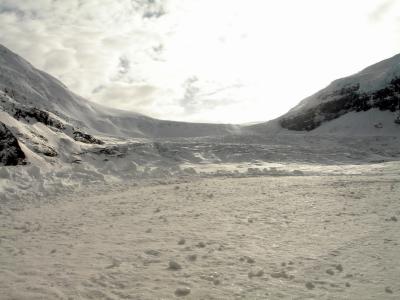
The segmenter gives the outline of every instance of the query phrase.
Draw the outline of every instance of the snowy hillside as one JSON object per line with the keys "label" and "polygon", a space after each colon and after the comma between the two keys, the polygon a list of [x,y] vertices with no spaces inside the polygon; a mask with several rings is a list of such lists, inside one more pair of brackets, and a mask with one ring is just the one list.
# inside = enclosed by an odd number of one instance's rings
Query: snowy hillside
{"label": "snowy hillside", "polygon": [[210,124],[199,124],[157,120],[136,113],[112,109],[90,102],[75,94],[59,81],[48,74],[38,70],[25,60],[0,44],[0,90],[4,91],[16,102],[56,114],[76,127],[83,127],[92,134],[100,134],[124,137],[184,137],[218,135],[234,132],[239,129],[235,126]]}
{"label": "snowy hillside", "polygon": [[398,55],[375,64],[354,75],[334,81],[330,85],[311,96],[303,100],[286,114],[271,122],[252,126],[251,128],[268,133],[268,131],[278,132],[278,127],[295,131],[310,131],[314,133],[347,135],[345,134],[366,135],[400,135],[400,126],[396,122],[400,108],[400,53]]}

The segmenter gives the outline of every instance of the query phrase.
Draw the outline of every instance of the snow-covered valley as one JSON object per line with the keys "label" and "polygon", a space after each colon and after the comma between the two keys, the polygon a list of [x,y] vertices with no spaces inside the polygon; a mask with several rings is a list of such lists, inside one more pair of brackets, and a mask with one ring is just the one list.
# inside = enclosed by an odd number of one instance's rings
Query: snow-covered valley
{"label": "snow-covered valley", "polygon": [[79,155],[79,162],[46,169],[33,165],[1,167],[3,195],[0,212],[0,293],[4,299],[340,299],[397,299],[400,291],[399,276],[400,208],[399,147],[397,138],[380,136],[355,138],[294,136],[262,138],[258,136],[190,139],[158,140],[135,140],[103,145],[89,145],[87,150]]}
{"label": "snow-covered valley", "polygon": [[400,55],[377,64],[355,75],[340,80],[301,102],[297,107],[278,119],[250,126],[174,122],[153,119],[139,114],[106,108],[79,97],[50,75],[36,69],[22,58],[0,45],[0,299],[219,299],[399,299],[400,251],[400,201],[400,126],[397,122],[399,94]]}

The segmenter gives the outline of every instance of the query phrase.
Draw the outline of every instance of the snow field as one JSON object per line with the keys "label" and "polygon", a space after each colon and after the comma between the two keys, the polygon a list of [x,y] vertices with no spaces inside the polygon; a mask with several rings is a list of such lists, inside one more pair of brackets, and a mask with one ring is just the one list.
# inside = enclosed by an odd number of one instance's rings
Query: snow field
{"label": "snow field", "polygon": [[399,277],[400,263],[399,255],[400,180],[389,171],[374,175],[293,176],[238,178],[172,178],[163,181],[151,180],[133,184],[121,183],[93,186],[78,193],[65,194],[51,200],[28,203],[23,206],[10,202],[2,205],[0,212],[0,293],[4,299],[292,299],[398,299],[400,291]]}

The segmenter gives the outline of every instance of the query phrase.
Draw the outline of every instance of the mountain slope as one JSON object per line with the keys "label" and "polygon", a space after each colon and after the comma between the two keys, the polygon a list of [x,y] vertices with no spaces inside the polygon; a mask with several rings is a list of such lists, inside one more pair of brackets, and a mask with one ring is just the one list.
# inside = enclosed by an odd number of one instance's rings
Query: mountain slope
{"label": "mountain slope", "polygon": [[[386,133],[384,128],[380,126],[381,120],[395,122],[400,108],[400,54],[375,64],[366,68],[360,72],[351,76],[336,80],[327,87],[306,98],[284,115],[271,122],[257,125],[250,127],[259,131],[277,131],[277,127],[294,131],[307,131],[322,132],[319,127],[323,124],[325,128],[333,119],[338,133],[345,134],[348,129],[354,133],[377,133],[371,126],[377,126],[381,133]],[[359,126],[359,130],[352,131],[352,126],[358,124],[364,124],[364,129]],[[355,113],[352,118],[340,118],[351,112]],[[334,130],[329,130],[324,132],[334,133]],[[352,122],[352,119],[357,119],[357,122]],[[342,122],[343,127],[337,126]],[[393,128],[389,132],[393,134]]]}
{"label": "mountain slope", "polygon": [[214,135],[221,135],[234,132],[239,128],[237,126],[213,124],[188,123],[158,120],[135,113],[107,108],[89,101],[75,94],[59,81],[48,74],[35,68],[25,60],[0,44],[0,89],[19,103],[32,106],[47,111],[52,112],[78,127],[83,127],[93,134],[101,134],[124,137],[190,137]]}

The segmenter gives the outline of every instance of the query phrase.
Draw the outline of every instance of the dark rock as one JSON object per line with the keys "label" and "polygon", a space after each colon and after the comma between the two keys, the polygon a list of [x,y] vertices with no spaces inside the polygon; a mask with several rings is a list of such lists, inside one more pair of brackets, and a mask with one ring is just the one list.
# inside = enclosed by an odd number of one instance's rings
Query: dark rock
{"label": "dark rock", "polygon": [[41,144],[33,147],[33,149],[36,153],[40,153],[46,156],[51,157],[56,157],[58,155],[57,151],[53,148],[49,146]]}
{"label": "dark rock", "polygon": [[0,123],[0,164],[4,166],[25,164],[25,154],[21,149],[18,142],[17,138],[13,134],[1,121]]}
{"label": "dark rock", "polygon": [[126,153],[125,149],[122,149],[118,146],[106,146],[108,147],[96,148],[91,151],[96,154],[101,154],[114,157],[123,157],[127,154]]}
{"label": "dark rock", "polygon": [[61,130],[65,129],[65,128],[64,124],[57,120],[51,117],[49,113],[45,111],[38,109],[34,107],[25,107],[21,106],[19,107],[15,107],[14,110],[14,117],[17,119],[24,119],[28,121],[31,119],[35,120],[48,126],[54,127]]}
{"label": "dark rock", "polygon": [[104,142],[96,138],[89,134],[81,132],[82,131],[74,131],[73,134],[75,140],[81,142],[91,144],[104,144]]}

